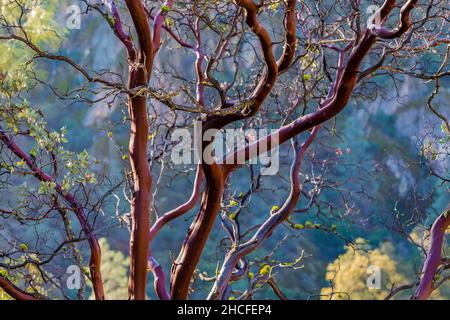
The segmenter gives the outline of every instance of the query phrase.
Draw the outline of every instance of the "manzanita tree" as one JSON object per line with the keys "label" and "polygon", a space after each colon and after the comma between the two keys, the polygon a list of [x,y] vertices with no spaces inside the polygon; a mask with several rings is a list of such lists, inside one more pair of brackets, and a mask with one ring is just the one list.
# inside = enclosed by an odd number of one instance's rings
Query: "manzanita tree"
{"label": "manzanita tree", "polygon": [[[330,123],[353,100],[359,103],[386,89],[378,77],[396,82],[409,77],[435,82],[436,89],[429,101],[429,109],[443,122],[446,133],[450,132],[447,118],[431,103],[439,91],[441,79],[448,75],[448,2],[439,0],[427,1],[306,1],[289,0],[159,1],[130,0],[120,1],[77,1],[81,16],[110,29],[110,49],[120,46],[126,57],[118,54],[115,68],[97,70],[62,51],[67,32],[54,19],[61,7],[56,1],[6,0],[3,4],[0,19],[0,46],[2,53],[0,69],[1,93],[0,99],[1,187],[4,191],[1,201],[0,216],[9,232],[0,248],[0,287],[14,299],[45,299],[50,286],[63,297],[68,298],[62,285],[62,270],[57,267],[59,258],[69,255],[80,269],[84,269],[82,244],[88,243],[90,255],[87,277],[97,300],[106,299],[100,267],[101,255],[98,237],[102,211],[117,199],[116,214],[121,200],[116,191],[123,188],[130,214],[120,218],[130,227],[129,299],[146,299],[149,269],[153,274],[155,294],[161,299],[187,299],[202,255],[216,222],[220,220],[228,241],[215,274],[205,280],[212,283],[208,299],[228,299],[234,282],[247,277],[250,285],[239,297],[250,298],[261,285],[269,285],[280,298],[286,298],[272,276],[272,266],[264,264],[256,276],[248,269],[253,255],[282,223],[295,230],[320,229],[335,235],[337,227],[295,223],[291,214],[325,206],[318,199],[323,188],[340,188],[322,179],[301,179],[301,169],[310,149]],[[112,106],[125,104],[129,113],[123,118],[129,129],[129,151],[121,151],[123,160],[130,159],[123,178],[116,182],[99,168],[103,166],[86,152],[76,153],[64,148],[67,137],[65,129],[53,131],[48,128],[44,114],[33,100],[32,89],[44,86],[55,98],[53,109],[58,112],[58,103],[65,101],[94,105],[102,102]],[[195,172],[189,200],[164,214],[158,212],[158,197],[170,153],[181,145],[170,136],[179,129],[192,129],[194,123],[201,126],[200,139],[195,141],[202,162],[191,164],[185,172]],[[293,153],[289,181],[277,182],[288,190],[287,198],[260,215],[265,218],[243,230],[239,215],[253,196],[257,198],[262,176],[251,161],[281,147]],[[435,222],[431,231],[432,241],[415,297],[425,300],[433,291],[436,273],[449,263],[440,255],[450,217],[447,210]],[[184,240],[170,270],[158,262],[154,248],[157,234],[170,222],[189,212],[195,214]],[[210,153],[218,133],[228,128],[247,129],[275,129],[260,137],[247,137],[245,143],[217,157]],[[74,74],[76,78],[69,89],[58,87],[58,76],[45,74],[46,67],[55,63],[67,73]],[[249,191],[237,194],[233,180],[243,167],[251,171]],[[35,228],[35,238],[26,240],[14,233],[17,228]],[[56,239],[46,239],[45,233],[52,229],[64,230]],[[15,282],[14,277],[30,275],[29,266],[37,275]],[[435,60],[429,65],[422,59],[431,53]],[[35,287],[36,278],[43,279],[46,286]],[[283,267],[295,268],[300,259]],[[84,299],[84,284],[77,297]],[[329,213],[336,209],[328,206]]]}

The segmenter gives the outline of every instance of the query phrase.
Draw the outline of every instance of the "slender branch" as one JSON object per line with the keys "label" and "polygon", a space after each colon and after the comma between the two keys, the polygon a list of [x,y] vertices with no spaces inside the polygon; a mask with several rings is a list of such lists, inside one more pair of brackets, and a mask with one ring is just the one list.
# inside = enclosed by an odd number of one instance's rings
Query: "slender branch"
{"label": "slender branch", "polygon": [[[221,166],[214,163],[210,165],[203,165],[206,179],[206,186],[201,209],[191,226],[178,257],[172,266],[171,289],[171,297],[177,299],[186,299],[191,278],[218,213],[226,179],[237,164]],[[332,97],[321,103],[319,110],[313,113],[306,115],[279,129],[275,134],[279,135],[278,143],[271,140],[275,135],[270,135],[245,148],[239,150],[238,152],[246,152],[245,156],[249,159],[249,154],[257,154],[257,151],[252,153],[247,152],[251,148],[258,150],[258,147],[268,146],[270,150],[276,146],[289,140],[300,133],[313,128],[327,121],[343,110],[351,96],[358,79],[359,68],[363,60],[377,40],[376,36],[372,34],[370,30],[366,30],[360,41],[353,49],[344,68],[339,74],[339,78],[333,87]],[[246,23],[258,37],[260,42],[266,67],[266,71],[257,86],[252,95],[246,112],[224,116],[212,116],[206,119],[203,126],[204,131],[213,128],[221,128],[230,123],[254,115],[259,109],[261,105],[272,89],[278,75],[278,68],[272,53],[272,42],[269,35],[257,18],[258,7],[252,0],[241,0],[236,3],[244,8],[247,14]],[[394,0],[386,0],[380,10],[382,22],[396,5]],[[203,143],[203,151],[211,142]],[[229,274],[232,274],[232,268],[229,272],[226,281],[229,281]],[[239,259],[231,263],[235,265]],[[225,287],[221,286],[221,290]]]}
{"label": "slender branch", "polygon": [[161,30],[164,24],[165,17],[167,16],[168,11],[172,8],[174,4],[174,0],[169,0],[164,3],[164,4],[160,9],[154,19],[153,30],[153,51],[154,55],[159,49],[161,44]]}
{"label": "slender branch", "polygon": [[100,272],[101,258],[101,250],[97,239],[93,231],[91,226],[87,220],[84,210],[73,194],[64,190],[60,184],[52,177],[48,175],[39,168],[36,165],[29,155],[26,154],[15,142],[12,138],[0,129],[0,140],[19,158],[24,161],[37,179],[43,182],[54,183],[55,185],[55,190],[70,206],[74,212],[80,224],[82,229],[86,235],[91,249],[90,264],[90,270],[95,296],[97,300],[104,300],[104,292],[101,271]]}
{"label": "slender branch", "polygon": [[385,39],[393,39],[398,37],[405,33],[409,29],[411,25],[410,13],[416,4],[417,4],[418,0],[408,0],[405,4],[401,9],[400,14],[400,23],[397,29],[392,31],[385,29],[380,26],[373,25],[371,29],[374,34],[378,37]]}
{"label": "slender branch", "polygon": [[281,58],[277,62],[279,74],[285,72],[289,67],[293,60],[295,53],[297,38],[296,31],[297,27],[296,0],[289,0],[285,16],[285,23],[284,21],[285,29],[285,43],[283,51]]}
{"label": "slender branch", "polygon": [[33,301],[42,300],[37,297],[29,293],[24,291],[16,286],[11,282],[7,279],[1,276],[0,277],[0,288],[2,289],[15,300],[22,300]]}
{"label": "slender branch", "polygon": [[208,299],[222,299],[224,293],[227,287],[234,269],[238,261],[258,248],[262,245],[265,239],[267,239],[276,227],[288,218],[295,208],[301,193],[299,174],[302,161],[307,150],[314,140],[320,130],[320,126],[316,126],[313,130],[306,141],[300,147],[295,142],[294,146],[295,154],[291,169],[291,188],[290,193],[283,206],[276,212],[271,215],[259,228],[252,237],[252,238],[245,243],[238,246],[230,251],[227,255],[214,285]]}
{"label": "slender branch", "polygon": [[[187,297],[190,281],[207,239],[211,231],[216,217],[220,209],[221,199],[225,184],[226,177],[221,166],[214,162],[210,165],[203,164],[203,169],[206,180],[206,185],[201,208],[199,213],[191,225],[190,229],[177,259],[172,266],[171,287],[171,297],[174,299],[184,299]],[[251,99],[252,103],[249,106],[249,112],[244,117],[250,116],[257,111],[272,89],[277,78],[278,72],[278,67],[272,51],[272,41],[268,32],[260,23],[257,18],[258,7],[252,0],[240,0],[236,3],[246,10],[246,23],[258,37],[266,66],[266,71],[253,92]],[[217,117],[213,116],[205,120],[203,127],[203,131],[213,128],[221,128],[227,124],[242,118],[242,113],[232,115],[223,117]],[[207,142],[202,145],[203,150],[212,142]]]}
{"label": "slender branch", "polygon": [[108,0],[106,2],[109,9],[111,11],[114,23],[110,23],[111,26],[119,40],[123,43],[126,48],[129,57],[130,57],[131,61],[135,61],[135,55],[136,55],[133,43],[129,34],[126,33],[123,29],[121,18],[117,8],[114,1]]}
{"label": "slender branch", "polygon": [[191,197],[186,202],[174,209],[168,212],[156,220],[150,231],[149,246],[149,267],[154,276],[154,284],[155,290],[159,298],[163,300],[169,300],[169,295],[167,292],[165,281],[165,274],[163,270],[152,253],[152,243],[159,231],[168,223],[173,220],[190,211],[196,204],[200,196],[203,177],[202,169],[199,164],[194,182],[194,186]]}

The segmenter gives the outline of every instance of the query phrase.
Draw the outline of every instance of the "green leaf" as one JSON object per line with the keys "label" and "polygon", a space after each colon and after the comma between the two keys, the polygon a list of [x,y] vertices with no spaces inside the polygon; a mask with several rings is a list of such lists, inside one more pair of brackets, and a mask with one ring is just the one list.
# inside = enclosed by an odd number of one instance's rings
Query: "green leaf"
{"label": "green leaf", "polygon": [[108,15],[105,16],[105,17],[108,23],[111,27],[111,28],[115,28],[115,26],[116,22],[112,16]]}
{"label": "green leaf", "polygon": [[273,11],[276,11],[279,6],[280,2],[276,2],[272,4],[270,4],[268,8]]}
{"label": "green leaf", "polygon": [[264,265],[260,270],[260,275],[266,275],[270,273],[271,269],[272,268],[268,265]]}
{"label": "green leaf", "polygon": [[90,271],[89,267],[85,266],[81,269],[83,269],[83,273],[87,276],[90,276]]}
{"label": "green leaf", "polygon": [[230,207],[234,207],[234,206],[238,205],[238,202],[234,200],[230,200],[229,205]]}
{"label": "green leaf", "polygon": [[28,247],[25,243],[21,243],[19,246],[20,251],[24,252],[28,251]]}
{"label": "green leaf", "polygon": [[39,194],[41,195],[46,193],[47,191],[47,183],[45,182],[41,182],[39,186],[38,193]]}
{"label": "green leaf", "polygon": [[30,152],[30,156],[34,158],[38,157],[37,156],[37,147],[35,147],[31,149]]}
{"label": "green leaf", "polygon": [[18,167],[23,167],[27,164],[26,163],[24,160],[20,160],[20,161],[16,163]]}
{"label": "green leaf", "polygon": [[304,225],[299,223],[300,224],[295,224],[294,227],[295,229],[300,230],[304,229]]}
{"label": "green leaf", "polygon": [[278,205],[274,205],[273,207],[272,205],[271,212],[273,213],[277,212],[280,208]]}
{"label": "green leaf", "polygon": [[170,11],[170,7],[168,5],[164,5],[161,7],[161,11],[164,13],[168,13]]}

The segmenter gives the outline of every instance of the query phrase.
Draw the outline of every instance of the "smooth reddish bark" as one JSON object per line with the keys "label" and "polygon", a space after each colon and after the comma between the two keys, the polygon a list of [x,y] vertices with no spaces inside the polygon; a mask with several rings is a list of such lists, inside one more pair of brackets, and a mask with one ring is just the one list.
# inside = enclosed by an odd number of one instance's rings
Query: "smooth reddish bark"
{"label": "smooth reddish bark", "polygon": [[[222,194],[226,179],[233,170],[237,168],[237,164],[223,166],[215,164],[209,166],[203,164],[206,181],[206,187],[200,212],[191,226],[178,257],[172,267],[171,284],[171,299],[186,299],[188,295],[190,282],[205,244],[220,208]],[[280,128],[276,134],[279,136],[279,144],[284,143],[302,132],[316,127],[337,115],[347,105],[358,79],[360,65],[377,40],[377,34],[368,29],[364,33],[359,41],[353,48],[344,67],[337,71],[336,79],[327,99],[319,106],[319,110],[299,118],[293,122]],[[231,123],[254,115],[258,110],[271,91],[278,77],[280,67],[288,66],[293,55],[291,51],[285,47],[282,58],[276,64],[272,50],[272,40],[262,24],[260,24],[257,17],[258,7],[252,0],[242,0],[236,2],[246,10],[246,23],[258,37],[266,66],[266,70],[251,96],[247,112],[239,112],[223,116],[211,116],[204,122],[203,130],[212,129],[220,129]],[[273,135],[270,135],[237,152],[245,152],[246,159],[258,152],[249,152],[250,148],[258,148],[262,146],[268,146],[270,150],[276,146],[272,140]],[[380,10],[381,21],[385,21],[389,14],[395,6],[396,0],[386,0]],[[418,0],[410,0],[404,6],[401,11],[402,15],[409,14]],[[406,28],[402,26],[395,33],[396,37],[400,36],[409,29],[409,24]],[[410,21],[401,16],[401,24]],[[288,27],[296,26],[288,21],[284,24]],[[287,33],[285,39],[296,40]],[[296,18],[296,16],[288,13],[286,17]],[[295,10],[295,6],[291,6],[289,10]],[[295,42],[288,44],[295,47]],[[209,145],[205,144],[202,150]],[[296,31],[288,29],[291,33]]]}
{"label": "smooth reddish bark", "polygon": [[0,288],[1,288],[10,296],[14,299],[17,300],[22,300],[31,301],[40,300],[40,299],[22,290],[13,284],[8,280],[0,275]]}
{"label": "smooth reddish bark", "polygon": [[[145,96],[137,96],[129,95],[128,106],[131,124],[129,148],[134,187],[131,210],[130,266],[129,289],[129,298],[133,300],[145,300],[146,296],[147,273],[149,241],[150,217],[151,186],[152,182],[147,156],[147,147],[149,127]],[[129,89],[147,86],[149,82],[153,63],[153,44],[148,21],[141,1],[127,0],[126,3],[138,36],[139,49],[135,60],[130,60],[129,75]]]}
{"label": "smooth reddish bark", "polygon": [[[202,164],[205,175],[206,185],[203,197],[201,210],[190,227],[178,257],[172,266],[171,281],[171,299],[186,299],[188,295],[190,282],[214,223],[221,206],[221,201],[226,180],[228,175],[223,166],[215,163],[211,165]],[[272,39],[267,31],[257,18],[258,6],[251,0],[236,1],[246,12],[246,23],[254,33],[258,37],[266,66],[266,70],[257,85],[250,98],[252,102],[246,114],[240,112],[226,116],[213,116],[206,119],[203,125],[203,132],[211,128],[220,129],[230,123],[252,116],[257,112],[271,91],[278,77],[279,69],[279,63],[284,69],[289,66],[293,58],[296,39],[296,28],[295,1],[290,1],[287,15],[286,30],[286,42],[283,54],[278,63],[275,59],[272,51],[273,45]],[[202,151],[210,144],[205,142],[202,147]]]}
{"label": "smooth reddish bark", "polygon": [[442,249],[446,231],[450,224],[450,207],[436,219],[431,228],[430,235],[430,246],[423,268],[420,282],[415,294],[414,298],[420,300],[427,300],[435,288],[433,286],[437,271],[443,260],[442,253]]}

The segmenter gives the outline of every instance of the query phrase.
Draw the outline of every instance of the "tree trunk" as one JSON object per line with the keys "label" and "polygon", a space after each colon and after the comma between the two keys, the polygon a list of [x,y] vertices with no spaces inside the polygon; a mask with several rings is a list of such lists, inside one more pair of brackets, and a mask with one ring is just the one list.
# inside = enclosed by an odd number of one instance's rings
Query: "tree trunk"
{"label": "tree trunk", "polygon": [[[151,177],[147,157],[147,150],[148,132],[149,128],[145,97],[133,97],[129,96],[129,113],[131,121],[129,150],[130,152],[130,160],[134,184],[134,192],[132,201],[131,212],[132,223],[131,228],[130,251],[130,267],[129,290],[129,299],[145,300],[146,295],[147,273],[149,242],[150,218]],[[146,83],[144,70],[140,68],[139,70],[130,71],[130,88],[132,88]]]}
{"label": "tree trunk", "polygon": [[220,210],[222,196],[224,188],[225,182],[222,169],[218,164],[204,167],[205,174],[207,182],[201,208],[199,214],[193,222],[188,232],[179,255],[172,267],[171,282],[171,299],[180,300],[186,299],[188,295],[190,282],[193,274],[198,263],[203,249],[214,224],[217,215]]}

